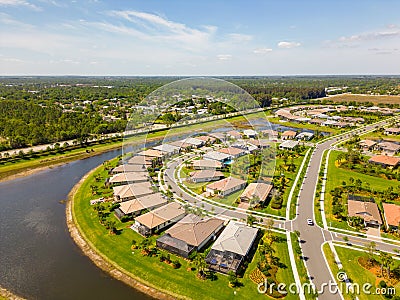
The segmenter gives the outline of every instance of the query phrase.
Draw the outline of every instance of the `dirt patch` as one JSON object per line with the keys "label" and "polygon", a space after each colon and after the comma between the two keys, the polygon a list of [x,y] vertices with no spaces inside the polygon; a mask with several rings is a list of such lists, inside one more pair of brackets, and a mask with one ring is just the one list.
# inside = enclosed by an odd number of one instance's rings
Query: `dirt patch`
{"label": "dirt patch", "polygon": [[94,263],[97,266],[116,279],[121,281],[130,286],[157,299],[176,299],[180,297],[176,296],[172,296],[143,283],[129,274],[124,270],[110,261],[95,249],[91,242],[84,237],[74,219],[73,212],[73,200],[76,192],[81,185],[97,168],[95,168],[82,177],[81,179],[73,188],[69,193],[66,208],[66,221],[71,237],[85,255],[89,257]]}
{"label": "dirt patch", "polygon": [[332,100],[336,102],[347,101],[345,102],[351,101],[363,103],[361,102],[371,102],[375,104],[383,103],[388,104],[396,104],[400,103],[400,96],[378,95],[373,95],[353,94],[341,94],[337,95],[333,95],[328,97],[327,99]]}

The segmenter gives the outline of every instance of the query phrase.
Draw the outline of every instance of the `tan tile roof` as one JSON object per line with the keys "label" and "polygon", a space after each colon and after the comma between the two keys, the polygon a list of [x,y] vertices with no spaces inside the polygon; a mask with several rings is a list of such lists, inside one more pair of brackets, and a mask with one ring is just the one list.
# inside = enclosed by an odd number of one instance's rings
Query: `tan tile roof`
{"label": "tan tile roof", "polygon": [[128,201],[122,202],[119,207],[121,211],[125,214],[129,214],[142,211],[142,210],[146,209],[150,209],[154,207],[162,205],[167,203],[167,201],[162,197],[160,193],[156,193],[149,195],[145,196],[135,199]]}
{"label": "tan tile roof", "polygon": [[173,202],[137,217],[136,216],[135,221],[136,221],[150,229],[152,229],[168,221],[183,215],[185,214],[185,210],[179,203]]}
{"label": "tan tile roof", "polygon": [[193,178],[199,179],[200,178],[211,178],[220,177],[218,178],[224,177],[224,174],[222,172],[213,170],[202,170],[198,171],[195,171],[190,173],[190,177]]}
{"label": "tan tile roof", "polygon": [[183,241],[190,245],[194,246],[198,246],[206,240],[214,233],[220,229],[224,223],[224,221],[216,218],[201,219],[201,218],[193,214],[189,214],[182,219],[176,224],[165,232],[170,235],[170,236]]}
{"label": "tan tile roof", "polygon": [[391,166],[393,167],[397,166],[400,162],[400,157],[389,156],[385,155],[378,155],[370,158],[369,161],[371,163],[383,164],[387,166]]}
{"label": "tan tile roof", "polygon": [[368,139],[366,140],[362,140],[359,142],[360,146],[365,147],[371,147],[377,144],[378,143],[372,140],[368,140]]}
{"label": "tan tile roof", "polygon": [[396,151],[396,152],[400,150],[400,145],[396,144],[397,143],[390,142],[384,141],[386,142],[382,142],[377,145],[384,150],[392,151]]}
{"label": "tan tile roof", "polygon": [[199,160],[194,160],[193,163],[193,167],[201,167],[216,168],[220,168],[222,167],[222,163],[218,161],[214,160],[210,160],[203,159]]}
{"label": "tan tile roof", "polygon": [[144,156],[137,156],[137,155],[127,160],[127,163],[129,164],[136,165],[134,164],[150,166],[152,163],[152,159]]}
{"label": "tan tile roof", "polygon": [[363,218],[366,222],[374,221],[382,225],[382,221],[377,204],[373,202],[363,201],[348,200],[348,214],[351,218],[355,216]]}
{"label": "tan tile roof", "polygon": [[213,190],[224,191],[228,190],[235,187],[247,183],[244,180],[233,177],[229,177],[207,185],[207,188],[209,188]]}
{"label": "tan tile roof", "polygon": [[205,142],[209,141],[210,142],[214,142],[216,139],[213,137],[205,135],[201,136],[196,136],[196,140],[197,139],[201,140]]}
{"label": "tan tile roof", "polygon": [[223,153],[225,154],[228,154],[234,156],[245,153],[245,151],[241,149],[233,147],[230,147],[226,148],[222,148],[217,151]]}
{"label": "tan tile roof", "polygon": [[387,224],[393,226],[399,226],[400,220],[400,206],[398,205],[386,203],[382,203],[385,217]]}
{"label": "tan tile roof", "polygon": [[120,165],[112,169],[112,172],[115,173],[132,172],[143,172],[147,171],[145,165],[143,169],[143,165],[137,164],[123,164],[125,165]]}
{"label": "tan tile roof", "polygon": [[146,172],[129,172],[127,173],[118,173],[109,178],[109,182],[112,183],[131,182],[140,181],[144,181],[148,179],[148,173]]}
{"label": "tan tile roof", "polygon": [[140,196],[153,193],[153,191],[151,185],[148,181],[144,181],[146,182],[133,183],[133,184],[124,185],[113,187],[113,190],[114,196],[118,196],[122,199],[125,198],[136,197],[140,197]]}
{"label": "tan tile roof", "polygon": [[294,137],[298,134],[294,131],[288,130],[289,131],[284,131],[281,136],[287,136]]}
{"label": "tan tile roof", "polygon": [[160,158],[164,157],[165,154],[161,151],[152,149],[148,149],[143,151],[142,151],[137,154],[139,155],[149,157],[153,157]]}
{"label": "tan tile roof", "polygon": [[241,198],[246,198],[250,200],[257,196],[260,200],[261,201],[265,201],[272,188],[272,184],[262,183],[250,183],[246,188],[243,193],[242,192]]}

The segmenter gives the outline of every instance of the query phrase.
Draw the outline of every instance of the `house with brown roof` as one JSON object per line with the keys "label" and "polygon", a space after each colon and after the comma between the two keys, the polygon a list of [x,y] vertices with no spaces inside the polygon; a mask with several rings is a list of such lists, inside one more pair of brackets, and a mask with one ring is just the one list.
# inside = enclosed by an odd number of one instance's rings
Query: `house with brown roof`
{"label": "house with brown roof", "polygon": [[143,182],[148,181],[149,177],[148,176],[148,172],[129,172],[125,173],[118,173],[107,179],[106,184],[107,185],[111,185],[115,186],[119,185],[132,183]]}
{"label": "house with brown roof", "polygon": [[400,128],[396,128],[392,127],[393,128],[386,128],[384,132],[384,134],[389,135],[399,135],[400,133]]}
{"label": "house with brown roof", "polygon": [[384,214],[385,222],[387,229],[391,228],[398,229],[400,224],[400,206],[395,204],[386,203],[382,203]]}
{"label": "house with brown roof", "polygon": [[154,158],[162,159],[165,155],[162,151],[153,149],[149,149],[142,151],[136,154],[138,155],[148,157],[153,159]]}
{"label": "house with brown roof", "polygon": [[[380,228],[382,221],[380,213],[377,204],[371,200],[370,201],[358,200],[352,200],[350,195],[348,201],[348,217],[361,217],[364,221],[364,225],[367,227]],[[357,197],[353,197],[353,199],[358,199]]]}
{"label": "house with brown roof", "polygon": [[270,144],[269,140],[263,139],[250,139],[247,141],[247,143],[255,146],[259,149],[265,149],[270,147],[271,146],[271,142]]}
{"label": "house with brown roof", "polygon": [[297,134],[296,132],[291,130],[286,130],[288,131],[284,131],[281,135],[281,139],[284,140],[295,139],[295,138]]}
{"label": "house with brown roof", "polygon": [[156,243],[157,247],[168,251],[186,258],[188,258],[191,253],[202,250],[211,240],[215,239],[218,234],[224,226],[224,221],[217,218],[209,218],[203,219],[200,217],[193,214],[188,214],[174,225],[166,231],[164,235],[157,239]]}
{"label": "house with brown roof", "polygon": [[154,192],[151,185],[149,181],[143,181],[145,182],[141,182],[130,184],[117,186],[113,187],[113,191],[114,199],[115,201],[120,202],[126,201],[146,195],[153,194]]}
{"label": "house with brown roof", "polygon": [[205,143],[209,143],[211,144],[215,142],[216,140],[217,139],[208,135],[202,135],[200,136],[196,136],[196,139],[202,140]]}
{"label": "house with brown roof", "polygon": [[229,195],[245,187],[246,185],[246,181],[233,177],[228,177],[223,179],[216,182],[214,182],[206,186],[206,192],[212,195],[218,195],[222,197],[228,196]]}
{"label": "house with brown roof", "polygon": [[271,184],[260,182],[256,182],[258,183],[250,183],[243,192],[240,197],[241,201],[244,202],[249,203],[250,206],[254,206],[265,201],[271,191],[273,186]]}
{"label": "house with brown roof", "polygon": [[143,236],[147,236],[177,222],[184,217],[186,213],[184,208],[178,203],[174,202],[167,204],[135,218],[135,223],[130,228],[136,231]]}
{"label": "house with brown roof", "polygon": [[234,158],[237,158],[242,156],[246,154],[246,151],[242,149],[234,147],[228,147],[226,148],[222,148],[217,151],[228,155],[229,155]]}
{"label": "house with brown roof", "polygon": [[128,172],[146,172],[147,170],[146,166],[145,165],[133,164],[121,164],[123,165],[119,165],[114,168],[108,173],[113,174]]}
{"label": "house with brown roof", "polygon": [[383,166],[384,167],[394,168],[398,166],[400,163],[400,157],[391,156],[383,155],[377,155],[375,156],[374,156],[369,159],[369,163],[371,163]]}
{"label": "house with brown roof", "polygon": [[365,139],[367,140],[362,140],[359,142],[359,146],[362,147],[360,148],[366,151],[371,150],[374,148],[377,143],[378,142],[374,142],[376,141]]}
{"label": "house with brown roof", "polygon": [[168,203],[167,201],[161,193],[155,193],[147,195],[127,201],[121,203],[119,207],[114,211],[115,216],[119,219],[125,216],[133,217],[139,215],[147,210],[151,210],[159,208]]}
{"label": "house with brown roof", "polygon": [[192,163],[192,167],[197,170],[212,170],[221,169],[223,165],[222,164],[221,162],[214,160],[201,159],[199,160],[193,160]]}
{"label": "house with brown roof", "polygon": [[208,182],[218,180],[224,177],[224,175],[222,172],[214,170],[202,170],[198,171],[195,171],[190,173],[189,175],[190,175],[187,179],[187,180],[195,183]]}
{"label": "house with brown roof", "polygon": [[144,169],[148,169],[147,168],[152,166],[153,164],[153,159],[148,157],[135,155],[127,160],[126,163],[130,165],[137,165],[144,166]]}
{"label": "house with brown roof", "polygon": [[379,143],[376,147],[378,150],[382,151],[382,154],[390,155],[392,156],[400,152],[400,145],[396,143],[386,141]]}
{"label": "house with brown roof", "polygon": [[242,134],[238,131],[234,130],[230,130],[232,131],[229,131],[226,133],[228,137],[235,138],[233,139],[238,139],[242,138]]}

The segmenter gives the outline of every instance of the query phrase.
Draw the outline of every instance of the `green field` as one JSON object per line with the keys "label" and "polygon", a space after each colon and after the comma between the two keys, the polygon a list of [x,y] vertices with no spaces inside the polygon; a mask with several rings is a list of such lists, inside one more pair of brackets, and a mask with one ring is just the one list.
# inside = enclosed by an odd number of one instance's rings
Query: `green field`
{"label": "green field", "polygon": [[[185,297],[195,299],[231,299],[236,291],[236,297],[243,299],[261,299],[265,297],[258,294],[256,286],[247,276],[254,268],[256,261],[251,262],[243,278],[238,279],[244,285],[234,290],[228,286],[228,277],[217,273],[217,281],[196,279],[196,271],[187,270],[193,267],[192,263],[171,254],[171,258],[180,262],[182,266],[178,269],[173,269],[170,265],[160,262],[157,257],[142,256],[139,250],[131,250],[132,239],[139,243],[143,238],[128,227],[132,222],[121,223],[111,214],[109,218],[116,221],[119,234],[115,235],[110,235],[103,225],[99,223],[97,215],[89,204],[89,199],[98,198],[100,195],[92,195],[90,185],[99,185],[99,192],[109,193],[109,189],[102,188],[102,182],[108,172],[101,166],[86,179],[74,195],[73,216],[85,238],[106,260],[112,262],[122,269],[132,277],[148,285],[164,291],[175,296]],[[293,282],[286,242],[275,243],[276,253],[280,260],[286,267],[278,270],[278,279],[288,283]],[[100,174],[102,178],[99,182],[95,181],[96,174]],[[284,299],[297,299],[294,297],[288,296]],[[154,242],[156,235],[150,239]]]}
{"label": "green field", "polygon": [[[378,277],[370,271],[361,266],[358,260],[361,257],[366,257],[367,253],[360,251],[346,248],[338,246],[335,246],[336,251],[343,266],[343,270],[339,271],[345,271],[347,275],[351,282],[360,286],[360,294],[356,296],[361,300],[378,299],[387,299],[379,295],[368,295],[362,292],[362,287],[364,283],[369,283],[371,286],[370,292],[375,293],[375,289],[380,281],[385,278],[380,278]],[[334,260],[333,255],[330,248],[328,244],[325,244],[323,248],[332,271],[335,277],[339,270]],[[344,291],[343,295],[346,300],[352,300],[354,296],[345,292]],[[391,270],[398,268],[400,264],[400,262],[395,260],[391,268]],[[396,290],[396,295],[400,295],[400,283],[398,283],[394,286]],[[345,287],[343,290],[345,291]],[[340,288],[340,282],[339,285]]]}
{"label": "green field", "polygon": [[[337,157],[340,152],[338,151],[332,151],[329,158],[329,163],[327,179],[326,185],[325,202],[325,212],[328,225],[331,225],[332,227],[336,227],[349,230],[354,230],[347,225],[347,222],[337,220],[332,213],[332,197],[329,192],[336,187],[341,186],[343,181],[350,182],[350,177],[354,178],[354,180],[360,179],[364,185],[369,184],[370,189],[378,191],[382,191],[386,190],[390,185],[395,189],[398,187],[399,183],[393,180],[392,181],[367,175],[349,170],[345,170],[336,166],[335,163]],[[376,199],[378,204],[380,199]]]}

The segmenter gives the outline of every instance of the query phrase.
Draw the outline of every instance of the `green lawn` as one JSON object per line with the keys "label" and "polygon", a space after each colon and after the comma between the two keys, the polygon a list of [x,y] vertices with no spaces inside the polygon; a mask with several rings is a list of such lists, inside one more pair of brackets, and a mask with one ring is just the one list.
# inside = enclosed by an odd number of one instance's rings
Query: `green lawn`
{"label": "green lawn", "polygon": [[[117,235],[110,235],[103,225],[99,223],[97,215],[89,204],[89,199],[98,198],[100,195],[92,195],[90,185],[95,184],[101,186],[100,182],[95,183],[95,176],[98,172],[102,177],[106,175],[106,171],[102,165],[96,171],[89,176],[77,191],[74,198],[73,213],[81,231],[84,235],[103,257],[121,267],[131,276],[149,285],[165,291],[175,296],[197,299],[230,299],[234,297],[234,290],[228,286],[228,277],[217,273],[217,281],[196,279],[196,271],[188,271],[188,267],[193,267],[191,263],[178,257],[171,255],[172,260],[179,260],[182,266],[178,269],[174,269],[169,265],[160,262],[157,257],[147,257],[142,255],[140,250],[131,251],[131,241],[135,240],[139,243],[143,238],[128,227],[133,222],[123,223],[119,222],[112,214],[108,217],[117,222],[117,227],[121,233]],[[264,299],[265,296],[259,295],[255,284],[248,279],[248,272],[252,271],[255,261],[253,261],[241,280],[243,287],[236,288],[236,296],[240,299]],[[276,243],[278,257],[288,267],[279,271],[279,279],[288,283],[293,282],[288,256],[286,243]],[[296,299],[288,296],[287,299]],[[103,191],[108,193],[108,189]],[[157,237],[152,237],[153,241]]]}
{"label": "green lawn", "polygon": [[[329,159],[329,163],[327,179],[326,185],[325,202],[325,212],[328,224],[328,226],[333,225],[331,226],[349,230],[354,230],[346,224],[347,222],[338,220],[333,216],[332,211],[332,204],[331,206],[332,198],[329,192],[336,187],[341,186],[343,181],[350,183],[350,177],[354,178],[354,180],[360,179],[362,181],[363,185],[368,184],[372,190],[381,191],[385,191],[390,185],[395,189],[398,187],[399,183],[393,180],[392,181],[381,178],[371,176],[349,170],[345,170],[340,168],[335,165],[335,161],[340,151],[331,151]],[[375,199],[378,204],[380,199]]]}
{"label": "green lawn", "polygon": [[386,135],[382,132],[378,131],[374,131],[374,132],[369,133],[361,136],[362,139],[382,139],[390,141],[399,142],[400,142],[400,135]]}
{"label": "green lawn", "polygon": [[[379,282],[383,278],[378,278],[371,272],[360,265],[358,261],[359,257],[364,257],[368,254],[364,252],[337,246],[335,246],[336,251],[343,266],[343,271],[345,271],[347,275],[351,282],[359,284],[361,293],[357,296],[360,300],[379,299],[386,299],[379,295],[368,295],[362,292],[362,286],[364,283],[368,283],[372,286],[370,290],[371,294],[375,292],[375,288]],[[335,277],[339,270],[334,260],[333,255],[328,244],[324,244],[324,252],[326,255],[333,274]],[[400,295],[400,282],[395,285],[397,295]],[[351,294],[342,293],[345,299],[353,299]],[[399,267],[400,263],[398,260],[393,263],[392,269]]]}
{"label": "green lawn", "polygon": [[321,132],[328,132],[333,134],[337,134],[341,132],[343,132],[346,130],[340,130],[333,128],[325,126],[320,126],[312,124],[307,123],[305,124],[301,123],[287,122],[279,122],[282,120],[279,118],[274,117],[272,118],[268,118],[268,120],[272,123],[279,124],[283,126],[286,126],[301,129],[308,129]]}

